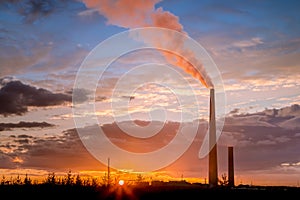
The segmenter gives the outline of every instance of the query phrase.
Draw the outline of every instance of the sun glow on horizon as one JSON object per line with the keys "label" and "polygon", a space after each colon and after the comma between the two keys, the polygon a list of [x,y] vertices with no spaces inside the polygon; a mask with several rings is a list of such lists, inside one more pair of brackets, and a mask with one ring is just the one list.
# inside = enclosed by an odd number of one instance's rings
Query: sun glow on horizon
{"label": "sun glow on horizon", "polygon": [[125,181],[121,179],[122,180],[119,180],[118,184],[121,186],[123,186],[125,182]]}

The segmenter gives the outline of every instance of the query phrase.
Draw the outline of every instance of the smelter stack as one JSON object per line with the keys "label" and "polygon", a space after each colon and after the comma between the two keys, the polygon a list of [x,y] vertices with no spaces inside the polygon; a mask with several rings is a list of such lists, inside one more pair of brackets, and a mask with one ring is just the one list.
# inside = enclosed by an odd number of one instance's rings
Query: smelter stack
{"label": "smelter stack", "polygon": [[218,172],[217,155],[217,151],[216,132],[216,127],[215,108],[215,98],[214,89],[210,89],[210,104],[209,123],[209,150],[210,148],[209,157],[209,186],[212,187],[216,187],[218,184]]}

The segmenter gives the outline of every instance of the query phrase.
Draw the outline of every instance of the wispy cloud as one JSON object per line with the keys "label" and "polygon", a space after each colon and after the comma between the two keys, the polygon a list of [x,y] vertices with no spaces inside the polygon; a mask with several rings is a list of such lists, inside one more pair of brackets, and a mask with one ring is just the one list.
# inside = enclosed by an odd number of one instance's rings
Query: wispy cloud
{"label": "wispy cloud", "polygon": [[261,44],[265,43],[262,40],[262,38],[256,37],[254,38],[249,39],[251,40],[247,40],[237,41],[233,42],[232,46],[242,48],[244,48],[256,46],[260,44]]}

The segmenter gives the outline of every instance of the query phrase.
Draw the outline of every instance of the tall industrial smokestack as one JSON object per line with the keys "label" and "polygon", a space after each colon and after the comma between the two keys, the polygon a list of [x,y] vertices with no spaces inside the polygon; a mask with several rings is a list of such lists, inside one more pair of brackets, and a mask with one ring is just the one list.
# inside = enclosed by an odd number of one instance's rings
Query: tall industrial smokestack
{"label": "tall industrial smokestack", "polygon": [[218,185],[218,173],[217,156],[217,152],[216,133],[216,128],[215,109],[215,98],[214,89],[210,89],[210,105],[209,124],[209,148],[211,149],[209,153],[209,183],[210,187],[214,187]]}
{"label": "tall industrial smokestack", "polygon": [[234,185],[234,161],[233,148],[234,147],[230,146],[228,148],[228,186],[229,186],[233,187]]}

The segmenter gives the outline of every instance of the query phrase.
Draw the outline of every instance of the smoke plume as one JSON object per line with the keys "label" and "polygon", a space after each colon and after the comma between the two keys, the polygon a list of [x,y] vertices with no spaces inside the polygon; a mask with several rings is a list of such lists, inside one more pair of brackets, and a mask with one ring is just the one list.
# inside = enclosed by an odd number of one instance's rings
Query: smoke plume
{"label": "smoke plume", "polygon": [[[162,0],[149,0],[145,1],[127,0],[82,0],[85,4],[87,8],[95,9],[102,15],[107,18],[107,25],[114,25],[125,28],[150,27],[158,27],[170,29],[180,32],[187,35],[184,31],[178,17],[168,11],[164,11],[162,7],[155,8],[155,5]],[[205,86],[209,88],[214,87],[201,62],[197,60],[192,52],[184,48],[184,41],[173,35],[168,34],[160,36],[162,37],[158,40],[151,40],[151,36],[143,35],[146,37],[145,41],[150,42],[156,46],[160,47],[163,42],[169,41],[168,48],[181,53],[177,55],[165,52],[163,54],[168,62],[173,65],[180,67],[187,73],[197,79]],[[195,67],[190,63],[196,64],[200,72]],[[186,60],[193,61],[188,63]]]}

